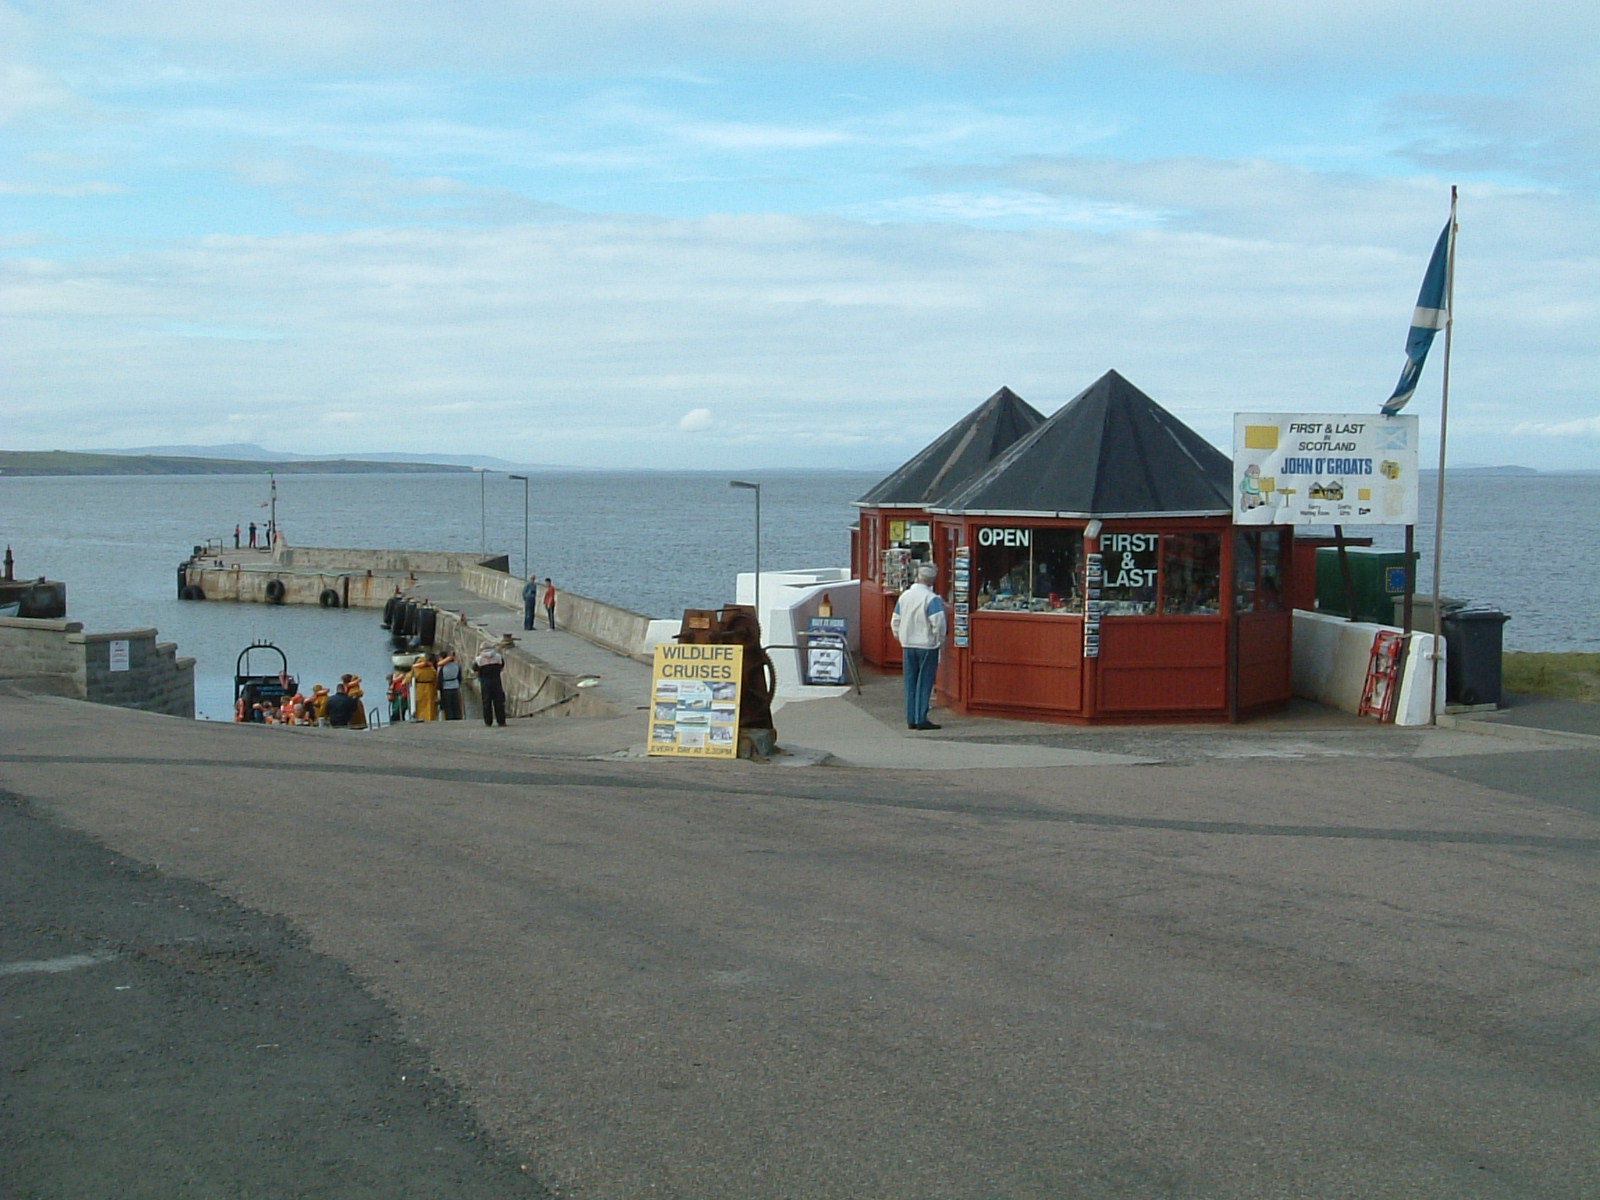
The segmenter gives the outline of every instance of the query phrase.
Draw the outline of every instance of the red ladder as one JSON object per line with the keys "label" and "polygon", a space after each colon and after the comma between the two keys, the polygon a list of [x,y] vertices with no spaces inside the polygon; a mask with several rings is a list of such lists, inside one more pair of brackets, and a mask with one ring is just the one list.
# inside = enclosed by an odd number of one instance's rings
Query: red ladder
{"label": "red ladder", "polygon": [[1398,693],[1398,674],[1400,655],[1404,640],[1403,633],[1384,629],[1374,636],[1358,715],[1377,717],[1380,722],[1392,722]]}

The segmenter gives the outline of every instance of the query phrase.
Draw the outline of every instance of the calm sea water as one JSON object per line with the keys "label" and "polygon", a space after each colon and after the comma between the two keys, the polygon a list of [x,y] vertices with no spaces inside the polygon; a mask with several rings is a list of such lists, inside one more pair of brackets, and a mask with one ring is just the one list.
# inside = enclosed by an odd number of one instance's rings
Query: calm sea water
{"label": "calm sea water", "polygon": [[[13,547],[18,577],[47,576],[67,583],[70,618],[99,631],[152,627],[196,661],[197,714],[212,719],[232,719],[232,681],[239,653],[254,639],[280,645],[302,682],[332,682],[347,670],[361,674],[370,686],[390,669],[386,636],[370,611],[181,602],[176,599],[176,570],[197,543],[231,537],[234,524],[265,523],[270,484],[261,476],[0,478],[0,540]],[[733,600],[735,575],[754,568],[755,494],[729,487],[730,475],[706,473],[561,472],[532,475],[525,499],[530,568],[566,589],[648,615],[675,617],[688,607],[717,607]],[[277,478],[278,524],[292,545],[504,553],[523,572],[524,484],[501,475],[430,474],[426,475],[296,475]],[[740,476],[761,483],[761,560],[764,569],[848,565],[853,500],[880,478],[876,472],[788,472]],[[275,656],[252,656],[252,669],[277,665]]]}
{"label": "calm sea water", "polygon": [[[374,613],[307,608],[185,603],[176,600],[176,568],[196,543],[231,536],[234,523],[265,522],[270,485],[262,476],[0,478],[0,539],[13,548],[19,577],[50,576],[68,584],[69,616],[94,631],[153,627],[196,661],[197,710],[208,719],[229,718],[236,657],[255,638],[279,644],[303,681],[331,681],[351,670],[374,682],[388,670],[388,646]],[[570,590],[653,616],[676,617],[685,607],[714,607],[732,600],[735,574],[752,569],[755,552],[753,492],[728,488],[729,475],[707,473],[557,472],[533,475],[526,495],[530,568]],[[1446,502],[1444,593],[1510,613],[1504,644],[1523,650],[1600,650],[1600,621],[1583,564],[1600,557],[1600,475],[1452,476]],[[278,519],[291,545],[507,552],[516,571],[523,566],[524,488],[503,476],[433,474],[399,476],[283,476],[278,481]],[[879,473],[817,471],[745,475],[761,484],[761,560],[765,569],[846,565],[854,499],[878,481]],[[1432,495],[1418,526],[1423,591],[1431,589]],[[1372,530],[1379,545],[1400,548],[1401,529]]]}

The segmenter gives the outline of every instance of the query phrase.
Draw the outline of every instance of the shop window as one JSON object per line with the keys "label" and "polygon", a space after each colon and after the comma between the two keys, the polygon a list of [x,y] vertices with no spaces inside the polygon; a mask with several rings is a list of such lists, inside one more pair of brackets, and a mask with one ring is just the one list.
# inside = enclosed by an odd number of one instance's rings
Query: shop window
{"label": "shop window", "polygon": [[1099,543],[1103,569],[1102,612],[1106,616],[1154,615],[1157,611],[1160,535],[1152,533],[1117,532],[1103,534]]}
{"label": "shop window", "polygon": [[933,561],[932,524],[929,520],[897,519],[887,520],[888,547],[883,551],[880,559],[882,584],[886,591],[902,591],[914,582],[917,565]]}
{"label": "shop window", "polygon": [[1217,534],[1165,534],[1162,545],[1161,612],[1165,615],[1217,615],[1220,611],[1221,561],[1221,537]]}
{"label": "shop window", "polygon": [[974,580],[976,608],[985,611],[1018,611],[1067,614],[1083,613],[1082,531],[1076,529],[979,527],[975,532]]}
{"label": "shop window", "polygon": [[1281,611],[1284,607],[1282,585],[1283,529],[1235,531],[1234,576],[1235,612],[1254,612]]}

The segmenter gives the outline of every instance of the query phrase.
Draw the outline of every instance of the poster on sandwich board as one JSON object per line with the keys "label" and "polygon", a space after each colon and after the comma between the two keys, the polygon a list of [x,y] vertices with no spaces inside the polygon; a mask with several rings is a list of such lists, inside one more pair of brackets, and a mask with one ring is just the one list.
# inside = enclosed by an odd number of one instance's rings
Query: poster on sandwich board
{"label": "poster on sandwich board", "polygon": [[655,756],[736,758],[743,646],[666,643],[655,648],[651,685],[648,754]]}

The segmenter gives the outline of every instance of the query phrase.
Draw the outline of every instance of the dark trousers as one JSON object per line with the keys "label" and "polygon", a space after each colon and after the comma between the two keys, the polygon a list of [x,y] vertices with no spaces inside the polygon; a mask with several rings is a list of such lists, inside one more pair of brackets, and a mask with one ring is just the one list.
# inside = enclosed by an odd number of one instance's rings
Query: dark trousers
{"label": "dark trousers", "polygon": [[502,727],[507,724],[506,713],[506,696],[502,685],[498,680],[492,681],[484,680],[481,687],[484,724],[487,726],[497,724]]}
{"label": "dark trousers", "polygon": [[524,608],[524,630],[532,630],[536,628],[537,603],[533,601],[526,601]]}
{"label": "dark trousers", "polygon": [[556,629],[555,610],[555,605],[547,605],[546,608],[549,629]]}
{"label": "dark trousers", "polygon": [[460,688],[441,688],[439,694],[441,712],[445,720],[460,720],[462,715],[461,696]]}

